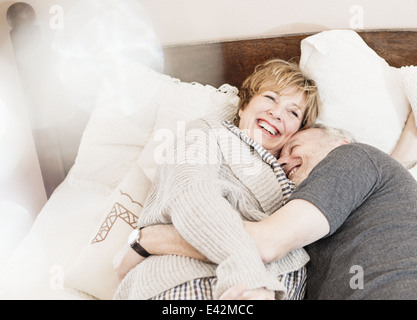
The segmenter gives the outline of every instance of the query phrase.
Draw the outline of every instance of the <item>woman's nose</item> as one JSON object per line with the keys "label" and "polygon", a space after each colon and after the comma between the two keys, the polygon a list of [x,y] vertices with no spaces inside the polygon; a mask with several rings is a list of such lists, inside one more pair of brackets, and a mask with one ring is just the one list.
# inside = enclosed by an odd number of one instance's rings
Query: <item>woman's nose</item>
{"label": "woman's nose", "polygon": [[282,108],[278,105],[275,106],[268,110],[270,111],[269,112],[270,116],[276,119],[282,120],[281,119],[281,114]]}

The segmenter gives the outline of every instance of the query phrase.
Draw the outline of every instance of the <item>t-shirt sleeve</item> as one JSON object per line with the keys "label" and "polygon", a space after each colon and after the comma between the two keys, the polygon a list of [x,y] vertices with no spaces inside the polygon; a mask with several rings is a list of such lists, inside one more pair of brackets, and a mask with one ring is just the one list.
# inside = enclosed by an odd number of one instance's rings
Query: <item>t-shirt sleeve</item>
{"label": "t-shirt sleeve", "polygon": [[367,152],[362,148],[360,144],[349,144],[338,147],[334,150],[314,168],[308,177],[296,190],[291,197],[289,201],[296,199],[302,199],[308,201],[317,207],[322,212],[329,222],[330,228],[329,235],[333,234],[344,222],[354,210],[358,207],[370,196],[380,180],[379,173]]}

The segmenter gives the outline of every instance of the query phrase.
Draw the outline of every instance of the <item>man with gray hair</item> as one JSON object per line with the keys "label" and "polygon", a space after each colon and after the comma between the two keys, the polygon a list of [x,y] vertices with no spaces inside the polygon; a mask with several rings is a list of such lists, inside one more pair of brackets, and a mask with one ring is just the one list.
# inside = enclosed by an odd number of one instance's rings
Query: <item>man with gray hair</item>
{"label": "man with gray hair", "polygon": [[[253,239],[264,262],[271,262],[298,248],[306,247],[311,259],[308,266],[307,299],[417,299],[417,200],[417,182],[401,164],[386,154],[368,145],[350,142],[354,140],[342,132],[321,125],[297,133],[285,144],[278,161],[286,174],[297,186],[286,205],[264,220],[257,222],[244,222],[245,228]],[[141,245],[152,254],[180,254],[199,259],[204,259],[199,252],[187,244],[171,225],[148,227],[142,230]],[[245,296],[244,291],[234,287],[222,297],[229,299],[250,299],[267,297]]]}

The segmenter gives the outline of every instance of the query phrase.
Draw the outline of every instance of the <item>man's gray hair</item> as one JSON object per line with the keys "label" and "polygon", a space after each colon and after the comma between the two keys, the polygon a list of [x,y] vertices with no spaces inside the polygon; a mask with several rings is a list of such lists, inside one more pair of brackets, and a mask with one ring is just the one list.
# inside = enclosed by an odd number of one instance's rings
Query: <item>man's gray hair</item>
{"label": "man's gray hair", "polygon": [[317,124],[313,124],[310,128],[314,128],[322,130],[322,131],[330,140],[335,141],[339,140],[340,139],[344,139],[348,141],[350,143],[356,142],[356,141],[352,134],[345,130],[333,127],[328,126],[320,123],[315,123]]}

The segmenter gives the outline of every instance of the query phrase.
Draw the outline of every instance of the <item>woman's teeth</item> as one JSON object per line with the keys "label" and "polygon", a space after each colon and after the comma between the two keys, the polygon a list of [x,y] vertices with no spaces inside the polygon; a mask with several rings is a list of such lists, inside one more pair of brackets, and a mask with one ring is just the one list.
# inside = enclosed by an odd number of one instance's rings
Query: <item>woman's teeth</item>
{"label": "woman's teeth", "polygon": [[259,120],[258,123],[258,125],[269,133],[274,136],[278,134],[278,131],[273,127],[267,123],[261,120]]}

